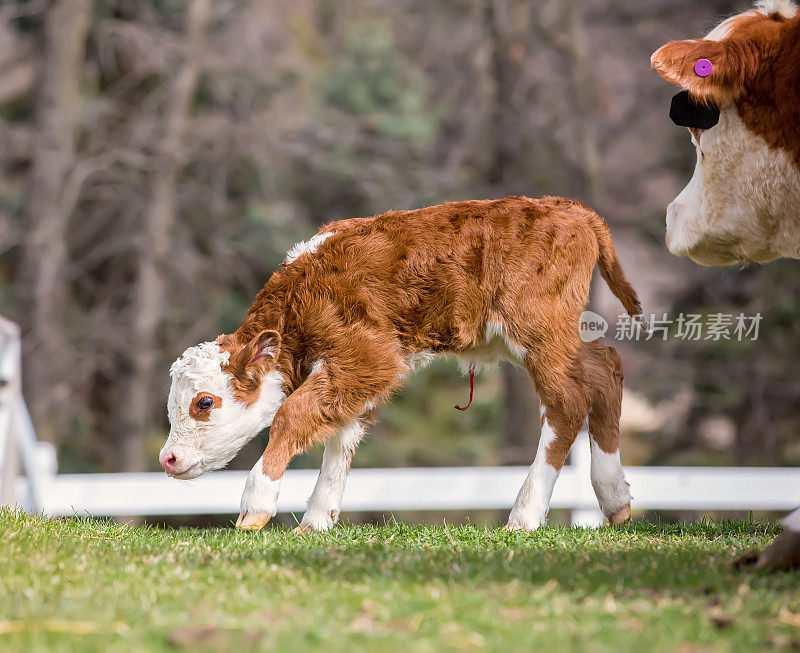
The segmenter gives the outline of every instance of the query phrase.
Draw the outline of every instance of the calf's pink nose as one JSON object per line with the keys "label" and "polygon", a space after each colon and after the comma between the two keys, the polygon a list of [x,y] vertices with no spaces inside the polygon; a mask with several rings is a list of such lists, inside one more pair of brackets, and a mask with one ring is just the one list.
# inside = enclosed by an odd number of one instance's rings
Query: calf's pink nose
{"label": "calf's pink nose", "polygon": [[167,473],[175,473],[176,456],[171,452],[168,453],[162,453],[159,458],[160,463]]}

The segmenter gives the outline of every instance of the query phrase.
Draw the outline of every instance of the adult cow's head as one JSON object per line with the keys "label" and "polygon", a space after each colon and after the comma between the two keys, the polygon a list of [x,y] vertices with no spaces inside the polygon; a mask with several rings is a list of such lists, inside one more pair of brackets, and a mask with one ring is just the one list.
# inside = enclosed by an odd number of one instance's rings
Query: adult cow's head
{"label": "adult cow's head", "polygon": [[741,261],[764,262],[782,256],[800,258],[800,17],[797,6],[787,0],[767,0],[757,3],[755,9],[726,19],[703,39],[669,42],[651,56],[651,64],[664,78],[689,92],[674,99],[671,115],[678,124],[688,126],[697,152],[697,162],[691,181],[667,208],[666,245],[673,254],[687,256],[703,265],[726,265]]}

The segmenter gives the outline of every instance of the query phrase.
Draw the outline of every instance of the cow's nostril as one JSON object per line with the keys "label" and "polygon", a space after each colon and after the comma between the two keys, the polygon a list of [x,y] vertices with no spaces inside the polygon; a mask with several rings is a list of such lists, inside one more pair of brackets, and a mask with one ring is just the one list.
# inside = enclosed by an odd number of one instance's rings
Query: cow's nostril
{"label": "cow's nostril", "polygon": [[164,469],[169,473],[174,472],[176,465],[176,457],[174,453],[171,452],[162,457],[161,462]]}

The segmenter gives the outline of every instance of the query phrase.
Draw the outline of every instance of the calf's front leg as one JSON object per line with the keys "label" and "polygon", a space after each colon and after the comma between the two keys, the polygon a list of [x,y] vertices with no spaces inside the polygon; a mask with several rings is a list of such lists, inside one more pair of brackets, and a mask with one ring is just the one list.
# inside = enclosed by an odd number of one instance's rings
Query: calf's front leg
{"label": "calf's front leg", "polygon": [[282,474],[273,480],[265,471],[265,462],[264,457],[268,451],[266,450],[256,463],[248,476],[240,504],[240,513],[236,523],[236,528],[246,530],[259,530],[277,513],[277,502]]}
{"label": "calf's front leg", "polygon": [[364,429],[358,420],[354,420],[326,441],[320,473],[308,503],[308,507],[299,526],[295,530],[299,532],[324,531],[333,527],[338,520],[347,476],[355,449],[363,436]]}
{"label": "calf's front leg", "polygon": [[347,419],[338,420],[347,405],[339,401],[336,408],[321,405],[320,397],[328,396],[327,378],[320,374],[314,374],[286,399],[275,415],[270,431],[269,442],[262,456],[250,472],[241,501],[240,512],[235,527],[246,530],[259,530],[276,514],[280,481],[291,460],[312,445],[323,441],[338,429]]}
{"label": "calf's front leg", "polygon": [[236,528],[247,530],[259,530],[277,513],[277,503],[281,479],[292,458],[302,452],[305,448],[295,433],[285,426],[283,420],[279,421],[277,414],[270,432],[269,442],[264,452],[249,474],[240,503],[240,514],[236,523]]}

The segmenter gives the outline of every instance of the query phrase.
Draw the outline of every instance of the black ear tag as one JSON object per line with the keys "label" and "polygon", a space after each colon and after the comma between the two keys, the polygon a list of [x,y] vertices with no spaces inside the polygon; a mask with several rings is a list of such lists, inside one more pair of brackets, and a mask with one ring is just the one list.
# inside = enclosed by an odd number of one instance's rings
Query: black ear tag
{"label": "black ear tag", "polygon": [[688,91],[685,90],[678,93],[672,98],[669,116],[674,123],[680,126],[701,129],[709,129],[717,124],[719,117],[719,109],[713,104],[709,106],[699,103],[690,95]]}

